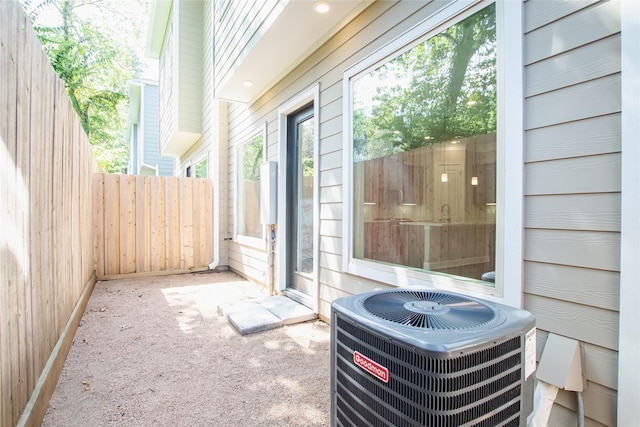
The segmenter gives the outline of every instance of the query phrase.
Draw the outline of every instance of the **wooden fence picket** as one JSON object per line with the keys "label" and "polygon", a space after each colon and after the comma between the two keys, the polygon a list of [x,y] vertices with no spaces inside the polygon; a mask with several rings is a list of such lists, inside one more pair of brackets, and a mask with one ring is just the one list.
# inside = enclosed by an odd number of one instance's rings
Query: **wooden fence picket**
{"label": "wooden fence picket", "polygon": [[146,274],[156,272],[180,272],[206,269],[213,257],[212,216],[211,204],[213,188],[210,180],[196,178],[154,177],[122,175],[97,174],[94,180],[94,203],[96,239],[96,249],[95,258],[98,279],[130,274]]}

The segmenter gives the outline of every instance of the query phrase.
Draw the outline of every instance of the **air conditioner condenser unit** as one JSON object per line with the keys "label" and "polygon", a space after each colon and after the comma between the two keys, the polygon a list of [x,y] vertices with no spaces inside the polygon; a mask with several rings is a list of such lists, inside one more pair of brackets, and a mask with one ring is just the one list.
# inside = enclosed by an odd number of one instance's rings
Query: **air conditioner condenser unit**
{"label": "air conditioner condenser unit", "polygon": [[465,426],[524,426],[533,405],[533,385],[535,366],[535,320],[532,314],[520,309],[444,291],[399,288],[356,295],[336,300],[332,303],[331,334],[331,417],[333,426],[427,426],[438,427]]}

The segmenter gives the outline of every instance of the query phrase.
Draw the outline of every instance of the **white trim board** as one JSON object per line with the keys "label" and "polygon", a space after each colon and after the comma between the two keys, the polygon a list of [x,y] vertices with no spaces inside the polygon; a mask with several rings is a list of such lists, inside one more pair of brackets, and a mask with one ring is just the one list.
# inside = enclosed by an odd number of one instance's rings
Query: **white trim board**
{"label": "white trim board", "polygon": [[640,97],[640,53],[637,47],[637,42],[640,38],[640,3],[632,1],[622,1],[621,6],[621,68],[622,72],[621,93],[628,95],[622,97],[622,115],[621,124],[622,140],[621,193],[621,217],[619,343],[617,417],[618,425],[635,425],[638,421],[637,406],[640,401],[640,326],[640,287],[637,276],[637,267],[640,262],[640,169],[638,165],[640,161],[640,120]]}

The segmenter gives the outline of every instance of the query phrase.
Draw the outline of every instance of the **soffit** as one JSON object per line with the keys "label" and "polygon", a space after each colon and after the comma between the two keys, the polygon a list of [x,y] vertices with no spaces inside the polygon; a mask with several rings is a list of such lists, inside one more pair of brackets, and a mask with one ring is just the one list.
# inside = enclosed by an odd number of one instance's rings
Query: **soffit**
{"label": "soffit", "polygon": [[[331,8],[327,14],[319,14],[313,10],[314,1],[290,0],[282,9],[278,16],[264,32],[252,48],[235,65],[228,78],[216,87],[216,98],[249,103],[254,101],[282,78],[368,6],[374,0],[337,0],[329,1]],[[254,82],[251,87],[244,86],[245,81]]]}

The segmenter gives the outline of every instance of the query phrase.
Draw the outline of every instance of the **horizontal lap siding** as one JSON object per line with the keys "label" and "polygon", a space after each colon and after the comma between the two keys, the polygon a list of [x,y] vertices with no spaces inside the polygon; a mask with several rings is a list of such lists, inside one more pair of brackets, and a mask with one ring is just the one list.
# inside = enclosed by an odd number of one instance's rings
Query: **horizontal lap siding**
{"label": "horizontal lap siding", "polygon": [[[601,154],[620,152],[621,132],[620,126],[621,120],[620,112],[608,115],[593,117],[587,120],[556,124],[536,129],[528,130],[527,135],[527,142],[524,153],[526,162],[532,162]],[[562,145],[556,142],[562,138]]]}
{"label": "horizontal lap siding", "polygon": [[179,2],[180,7],[179,22],[179,31],[177,59],[173,64],[178,73],[177,80],[178,90],[177,99],[173,101],[177,103],[178,125],[177,130],[185,132],[201,133],[201,97],[202,91],[201,78],[202,30],[202,3],[193,1]]}
{"label": "horizontal lap siding", "polygon": [[267,255],[266,251],[252,248],[252,247],[235,243],[230,245],[229,256],[229,267],[246,277],[260,284],[267,285],[268,281]]}
{"label": "horizontal lap siding", "polygon": [[175,31],[176,31],[172,12],[168,21],[159,64],[159,71],[163,79],[159,84],[159,128],[160,146],[161,148],[166,145],[169,139],[171,132],[175,125],[174,118],[177,111],[174,104],[175,100],[174,86],[173,82],[174,74],[178,71],[173,69],[174,65],[174,55],[176,55],[176,50],[174,46]]}
{"label": "horizontal lap siding", "polygon": [[215,27],[215,50],[218,61],[214,64],[216,80],[216,86],[225,81],[233,72],[235,63],[239,63],[244,52],[250,51],[259,40],[261,27],[279,11],[277,7],[280,0],[262,0],[258,1],[228,1],[225,10],[216,10],[213,18],[217,21]]}
{"label": "horizontal lap siding", "polygon": [[[620,242],[620,167],[621,163],[620,116],[621,104],[620,81],[620,26],[619,3],[615,1],[585,2],[531,0],[525,3],[525,150],[525,190],[524,307],[536,315],[539,330],[538,357],[542,354],[549,332],[569,337],[583,342],[588,386],[584,393],[587,420],[585,425],[615,425],[617,372]],[[575,398],[572,393],[560,393],[551,415],[550,426],[575,422]]]}
{"label": "horizontal lap siding", "polygon": [[160,136],[159,135],[159,90],[157,85],[144,84],[143,89],[143,100],[144,104],[143,111],[144,117],[142,122],[143,130],[144,146],[143,163],[152,166],[158,166],[158,175],[163,176],[172,176],[174,171],[174,158],[164,156],[160,156],[159,145]]}

